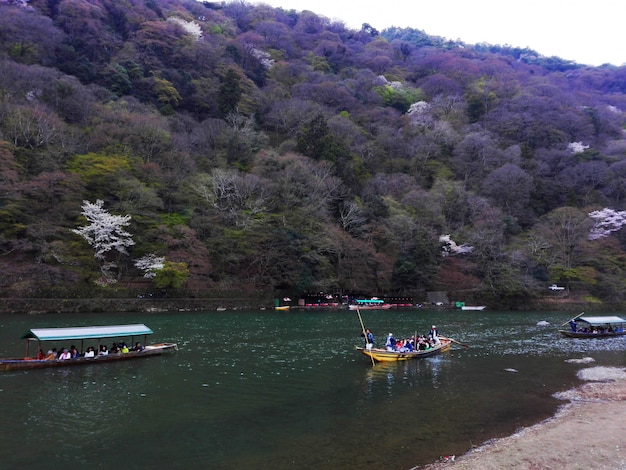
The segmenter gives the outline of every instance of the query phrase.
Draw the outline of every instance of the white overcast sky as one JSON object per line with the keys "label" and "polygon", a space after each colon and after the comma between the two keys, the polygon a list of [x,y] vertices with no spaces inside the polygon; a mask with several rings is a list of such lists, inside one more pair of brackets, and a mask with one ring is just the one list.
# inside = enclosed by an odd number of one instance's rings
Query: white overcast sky
{"label": "white overcast sky", "polygon": [[582,64],[595,65],[610,63],[618,66],[626,63],[626,3],[621,0],[427,0],[267,0],[252,0],[251,3],[262,3],[272,6],[299,11],[308,10],[334,20],[341,20],[350,28],[360,29],[363,23],[367,23],[380,31],[390,26],[409,27],[422,30],[428,34],[472,44],[483,42],[493,44],[529,47],[546,56],[556,56]]}

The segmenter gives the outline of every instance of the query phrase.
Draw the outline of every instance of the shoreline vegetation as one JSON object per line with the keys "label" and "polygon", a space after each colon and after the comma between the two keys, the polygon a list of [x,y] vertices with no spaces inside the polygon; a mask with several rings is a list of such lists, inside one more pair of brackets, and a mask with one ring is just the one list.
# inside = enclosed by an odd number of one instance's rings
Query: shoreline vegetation
{"label": "shoreline vegetation", "polygon": [[559,408],[554,416],[537,424],[522,429],[511,436],[490,440],[459,457],[442,457],[441,461],[421,467],[415,467],[411,470],[422,468],[429,470],[439,470],[451,468],[458,470],[494,470],[503,468],[532,469],[564,468],[575,469],[609,469],[626,468],[626,457],[623,439],[626,434],[626,368],[606,367],[593,367],[580,370],[577,377],[588,382],[572,390],[556,393],[556,397],[568,402]]}
{"label": "shoreline vegetation", "polygon": [[[234,310],[274,310],[275,296],[260,293],[256,296],[184,297],[125,297],[51,298],[1,297],[0,314],[30,314],[118,312],[122,313],[141,312],[213,311]],[[552,299],[539,299],[527,302],[515,309],[505,308],[501,310],[595,312],[620,312],[626,309],[626,305],[621,303],[566,301],[559,302]],[[292,305],[290,310],[319,310],[342,309],[348,311],[347,306],[333,307],[309,307]],[[450,310],[454,309],[454,303],[442,306],[425,305],[424,309],[437,309]],[[489,306],[487,310],[499,310],[499,306]],[[405,310],[412,307],[397,307]]]}

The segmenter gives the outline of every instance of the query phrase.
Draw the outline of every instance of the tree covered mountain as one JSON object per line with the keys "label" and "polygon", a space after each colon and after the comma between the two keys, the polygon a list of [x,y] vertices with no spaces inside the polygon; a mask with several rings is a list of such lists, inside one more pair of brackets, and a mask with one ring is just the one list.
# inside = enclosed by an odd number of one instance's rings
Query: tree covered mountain
{"label": "tree covered mountain", "polygon": [[[622,301],[626,293],[626,236],[619,231],[626,197],[626,139],[624,132],[626,101],[626,67],[588,67],[526,49],[485,44],[471,45],[429,36],[417,29],[392,28],[379,32],[366,24],[358,31],[309,11],[288,11],[239,1],[227,3],[182,0],[33,0],[0,2],[0,289],[4,296],[93,295],[97,284],[134,293],[155,284],[197,294],[215,291],[341,291],[412,295],[421,300],[427,290],[442,290],[510,307],[546,293],[548,284],[561,283],[593,300]],[[96,258],[93,247],[75,231],[86,225],[85,202],[100,205],[107,216],[131,216],[125,229],[133,240],[124,250],[112,249]],[[613,223],[601,236],[591,236],[602,224]]]}

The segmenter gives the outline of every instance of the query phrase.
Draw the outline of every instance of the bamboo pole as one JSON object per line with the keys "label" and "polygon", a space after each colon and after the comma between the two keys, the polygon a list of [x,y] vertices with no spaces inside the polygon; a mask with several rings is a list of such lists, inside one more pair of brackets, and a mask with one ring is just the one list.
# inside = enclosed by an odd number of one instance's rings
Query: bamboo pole
{"label": "bamboo pole", "polygon": [[[368,344],[368,340],[366,332],[364,326],[364,324],[361,317],[360,311],[357,307],[357,313],[360,323],[365,340],[366,345]],[[370,354],[371,362],[372,360],[372,365],[375,366],[375,362],[372,356]]]}
{"label": "bamboo pole", "polygon": [[561,325],[561,327],[562,327],[568,324],[570,321],[575,320],[585,314],[583,313],[585,312],[581,312],[580,314],[569,320]]}

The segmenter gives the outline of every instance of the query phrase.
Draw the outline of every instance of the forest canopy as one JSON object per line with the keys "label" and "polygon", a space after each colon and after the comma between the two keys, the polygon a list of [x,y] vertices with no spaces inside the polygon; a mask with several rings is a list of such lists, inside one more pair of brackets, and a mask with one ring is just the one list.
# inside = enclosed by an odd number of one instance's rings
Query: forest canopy
{"label": "forest canopy", "polygon": [[[310,11],[287,10],[244,2],[200,2],[189,0],[35,0],[0,2],[0,291],[4,296],[91,295],[98,286],[135,293],[164,287],[183,295],[215,291],[320,292],[349,292],[424,297],[427,291],[440,291],[510,307],[549,293],[547,287],[555,282],[590,299],[617,302],[626,300],[626,236],[619,230],[626,200],[626,67],[588,67],[526,49],[490,44],[471,45],[429,36],[419,29],[391,28],[379,32],[366,24],[358,31]],[[84,204],[99,205],[103,220],[126,220],[125,230],[133,243],[94,256],[94,246],[76,231],[87,226]]]}

